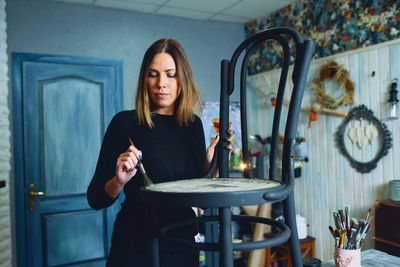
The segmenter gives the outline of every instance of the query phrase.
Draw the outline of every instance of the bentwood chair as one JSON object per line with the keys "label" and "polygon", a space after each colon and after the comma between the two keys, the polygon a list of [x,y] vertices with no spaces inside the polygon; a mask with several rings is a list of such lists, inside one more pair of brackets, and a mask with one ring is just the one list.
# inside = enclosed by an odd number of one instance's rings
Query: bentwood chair
{"label": "bentwood chair", "polygon": [[[289,246],[293,266],[302,266],[302,260],[298,238],[296,221],[295,216],[295,206],[293,193],[294,185],[294,148],[299,116],[304,89],[310,62],[315,49],[313,41],[304,41],[300,34],[296,31],[290,28],[273,28],[259,33],[252,36],[240,44],[234,52],[230,60],[223,60],[221,64],[221,89],[220,128],[221,140],[225,139],[229,121],[229,97],[234,90],[234,79],[235,69],[239,56],[245,51],[241,66],[240,79],[240,95],[241,127],[243,160],[249,166],[247,121],[246,106],[246,83],[248,63],[250,57],[258,47],[268,40],[275,40],[283,48],[283,59],[272,130],[269,166],[269,180],[276,180],[277,176],[276,164],[280,121],[285,88],[288,75],[291,51],[295,50],[296,54],[292,76],[293,85],[287,117],[284,136],[282,162],[281,185],[270,189],[265,192],[263,197],[266,201],[271,202],[283,201],[285,222],[290,230]],[[228,158],[226,150],[219,149],[219,165],[220,177],[227,177],[228,173]],[[289,42],[289,37],[293,42]],[[245,176],[249,176],[247,172]]]}
{"label": "bentwood chair", "polygon": [[[167,205],[182,205],[190,207],[218,208],[218,213],[208,216],[204,216],[162,228],[152,241],[152,245],[157,243],[157,237],[167,238],[181,244],[194,247],[199,250],[212,251],[219,251],[219,267],[233,267],[232,251],[244,251],[272,247],[288,241],[292,264],[296,267],[302,266],[302,260],[296,226],[294,197],[293,193],[294,185],[294,151],[298,121],[305,84],[310,63],[315,48],[313,41],[304,41],[298,32],[290,28],[281,27],[263,31],[252,36],[240,44],[234,52],[230,60],[222,60],[221,65],[220,126],[219,131],[221,140],[209,174],[218,166],[219,170],[219,177],[226,177],[215,179],[204,178],[169,182],[144,188],[142,192],[143,200],[150,203],[163,203]],[[273,121],[269,166],[269,179],[239,178],[229,178],[228,163],[229,159],[228,150],[220,148],[228,145],[226,140],[229,121],[229,97],[234,90],[234,73],[239,56],[245,51],[241,64],[240,93],[241,125],[243,159],[245,163],[249,164],[246,104],[246,84],[247,70],[249,58],[256,48],[268,40],[275,40],[283,49],[283,61]],[[193,223],[205,223],[208,222],[219,222],[218,241],[201,243],[194,244],[168,236],[168,231]],[[232,244],[231,220],[248,223],[255,222],[270,225],[280,233],[276,236],[266,240]],[[277,172],[276,167],[279,127],[281,116],[284,92],[288,75],[291,50],[296,52],[292,77],[293,83],[284,134],[281,176],[281,180],[277,181]],[[251,216],[232,216],[230,207],[235,206],[242,206],[278,202],[283,200],[285,223],[263,218]],[[154,252],[154,266],[158,266],[157,255],[157,244],[152,248]],[[245,177],[250,176],[246,172]]]}

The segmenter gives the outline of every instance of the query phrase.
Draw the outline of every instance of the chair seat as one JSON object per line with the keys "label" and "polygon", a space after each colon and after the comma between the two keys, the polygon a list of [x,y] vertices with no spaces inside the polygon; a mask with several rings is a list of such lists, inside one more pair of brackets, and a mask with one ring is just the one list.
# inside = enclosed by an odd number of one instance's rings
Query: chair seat
{"label": "chair seat", "polygon": [[190,179],[167,182],[146,186],[142,192],[143,197],[146,201],[153,202],[155,198],[162,203],[169,205],[172,204],[193,207],[220,207],[237,206],[261,204],[266,202],[264,195],[272,190],[278,190],[282,189],[282,183],[266,179],[246,178],[200,178],[198,179]]}
{"label": "chair seat", "polygon": [[260,190],[277,187],[281,185],[279,182],[266,179],[248,178],[201,178],[197,179],[191,179],[166,182],[152,185],[145,188],[152,191],[175,193],[215,193],[234,192],[241,191]]}

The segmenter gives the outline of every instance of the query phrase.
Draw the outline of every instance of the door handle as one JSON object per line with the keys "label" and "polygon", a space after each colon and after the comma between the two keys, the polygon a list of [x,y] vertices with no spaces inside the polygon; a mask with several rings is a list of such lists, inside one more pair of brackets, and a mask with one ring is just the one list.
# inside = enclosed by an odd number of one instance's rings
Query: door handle
{"label": "door handle", "polygon": [[34,184],[30,184],[28,188],[29,200],[28,199],[29,205],[29,210],[32,211],[35,209],[35,196],[42,196],[46,194],[43,192],[35,192],[35,188]]}

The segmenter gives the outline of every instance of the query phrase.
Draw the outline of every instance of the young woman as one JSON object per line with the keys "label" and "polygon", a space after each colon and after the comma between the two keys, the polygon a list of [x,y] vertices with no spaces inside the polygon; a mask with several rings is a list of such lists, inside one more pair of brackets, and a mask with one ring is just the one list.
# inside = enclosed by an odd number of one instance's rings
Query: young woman
{"label": "young woman", "polygon": [[[161,39],[152,44],[144,55],[139,77],[136,100],[136,109],[117,113],[110,123],[104,137],[95,173],[87,191],[88,202],[93,209],[105,208],[113,204],[120,192],[124,190],[125,200],[115,220],[111,247],[106,266],[136,266],[143,267],[149,265],[149,256],[146,238],[145,206],[140,200],[139,193],[143,183],[143,177],[137,170],[138,158],[141,158],[148,174],[154,183],[183,179],[203,177],[210,164],[218,138],[210,145],[206,152],[203,128],[200,118],[194,114],[199,107],[199,95],[187,57],[180,44],[173,39]],[[160,266],[198,266],[198,252],[192,249],[185,248],[160,240]],[[191,208],[183,207],[167,207],[160,204],[156,211],[160,226],[188,219],[196,216]],[[197,228],[193,225],[173,231],[171,234],[194,242],[194,237],[197,233]],[[130,138],[135,145],[130,145]]]}

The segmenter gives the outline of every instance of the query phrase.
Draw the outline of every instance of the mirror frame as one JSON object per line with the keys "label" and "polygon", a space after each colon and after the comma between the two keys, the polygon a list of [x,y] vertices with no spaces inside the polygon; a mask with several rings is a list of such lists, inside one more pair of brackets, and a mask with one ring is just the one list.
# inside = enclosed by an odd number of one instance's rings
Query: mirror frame
{"label": "mirror frame", "polygon": [[[367,173],[371,171],[377,167],[377,162],[383,157],[388,154],[389,149],[392,147],[392,135],[385,124],[381,122],[374,116],[373,111],[369,109],[364,105],[361,105],[352,109],[342,123],[338,128],[335,134],[336,145],[339,150],[349,161],[351,166],[359,172],[362,173]],[[374,158],[367,162],[361,162],[353,158],[348,151],[345,145],[344,138],[346,128],[348,124],[352,121],[361,119],[367,120],[371,123],[377,128],[378,132],[378,136],[377,138],[380,142],[380,146]]]}

